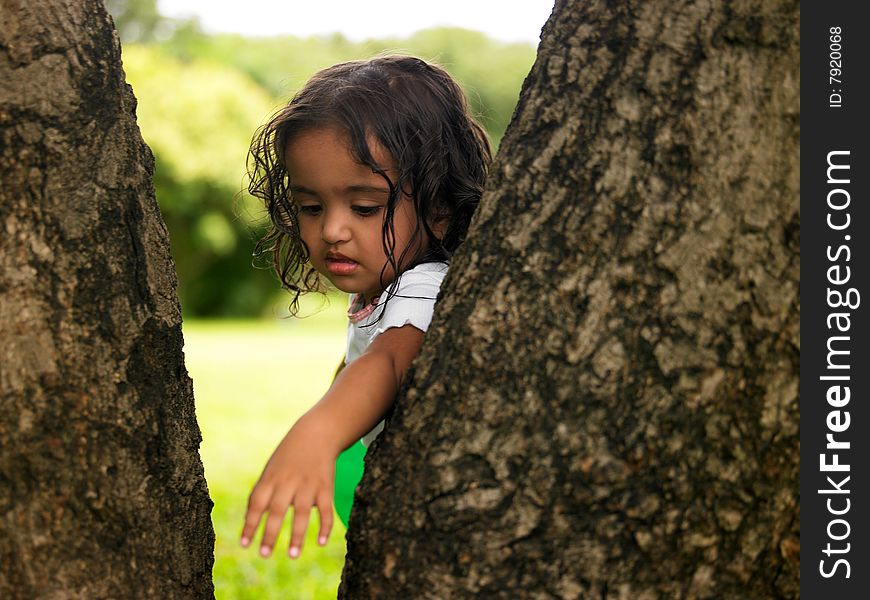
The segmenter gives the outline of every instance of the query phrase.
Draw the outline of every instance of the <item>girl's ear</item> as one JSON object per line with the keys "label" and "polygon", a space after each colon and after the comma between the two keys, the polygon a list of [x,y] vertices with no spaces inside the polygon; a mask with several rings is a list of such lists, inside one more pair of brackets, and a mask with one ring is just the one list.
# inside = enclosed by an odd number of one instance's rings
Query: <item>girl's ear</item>
{"label": "girl's ear", "polygon": [[442,241],[447,231],[450,221],[449,216],[437,216],[436,219],[430,222],[430,227],[436,237],[440,241]]}
{"label": "girl's ear", "polygon": [[435,236],[439,241],[443,241],[449,227],[451,216],[450,209],[442,205],[438,206],[429,220],[429,226]]}

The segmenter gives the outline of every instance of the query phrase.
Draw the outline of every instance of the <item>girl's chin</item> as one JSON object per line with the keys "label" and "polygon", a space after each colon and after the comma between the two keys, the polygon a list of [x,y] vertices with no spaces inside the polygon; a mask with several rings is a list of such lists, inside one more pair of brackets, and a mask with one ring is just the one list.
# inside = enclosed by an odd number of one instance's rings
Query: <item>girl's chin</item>
{"label": "girl's chin", "polygon": [[370,299],[381,294],[383,290],[373,290],[369,288],[363,288],[348,281],[344,278],[338,277],[330,277],[330,280],[334,287],[340,291],[350,294],[363,294],[366,299]]}

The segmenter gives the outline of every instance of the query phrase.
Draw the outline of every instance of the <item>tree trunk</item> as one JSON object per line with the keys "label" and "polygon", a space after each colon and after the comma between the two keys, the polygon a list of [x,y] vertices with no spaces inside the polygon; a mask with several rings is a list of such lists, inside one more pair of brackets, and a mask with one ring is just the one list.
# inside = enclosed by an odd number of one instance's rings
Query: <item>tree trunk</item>
{"label": "tree trunk", "polygon": [[154,161],[135,124],[135,100],[121,68],[119,44],[101,0],[0,0],[0,319],[0,398],[0,598],[213,598],[211,578],[214,536],[210,520],[211,506],[198,453],[200,436],[195,417],[191,383],[183,363],[180,311],[168,239],[150,184]]}
{"label": "tree trunk", "polygon": [[799,366],[799,2],[557,1],[468,239],[453,261],[423,349],[386,430],[370,451],[351,519],[341,598],[371,598],[797,598],[799,578],[798,370]]}

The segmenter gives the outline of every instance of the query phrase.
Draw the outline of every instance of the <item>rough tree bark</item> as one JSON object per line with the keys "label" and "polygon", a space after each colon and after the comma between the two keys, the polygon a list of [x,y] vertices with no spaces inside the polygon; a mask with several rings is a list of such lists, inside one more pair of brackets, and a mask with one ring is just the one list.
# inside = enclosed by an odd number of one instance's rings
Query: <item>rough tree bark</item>
{"label": "rough tree bark", "polygon": [[347,559],[340,592],[342,598],[763,598],[798,597],[799,127],[799,2],[559,1],[542,34],[538,56],[525,85],[467,242],[454,259],[425,346],[385,433],[371,449],[349,526]]}
{"label": "rough tree bark", "polygon": [[183,363],[180,311],[175,291],[176,281],[167,235],[150,186],[154,161],[135,124],[135,100],[122,72],[119,45],[101,0],[0,0],[0,352],[0,598],[213,598],[211,575],[214,536],[210,520],[211,506],[198,453],[200,435],[195,418],[191,383]]}

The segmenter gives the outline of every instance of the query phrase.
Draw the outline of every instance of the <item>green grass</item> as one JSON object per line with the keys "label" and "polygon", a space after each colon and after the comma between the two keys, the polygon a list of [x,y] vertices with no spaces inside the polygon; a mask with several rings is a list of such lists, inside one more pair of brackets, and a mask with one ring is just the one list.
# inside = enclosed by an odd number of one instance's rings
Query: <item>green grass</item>
{"label": "green grass", "polygon": [[345,530],[338,518],[326,547],[316,545],[317,519],[313,517],[300,559],[287,558],[288,518],[271,559],[259,558],[255,544],[245,550],[238,545],[248,494],[275,446],[298,417],[323,395],[345,350],[345,306],[340,299],[321,313],[306,319],[241,322],[184,322],[186,366],[193,377],[198,419],[203,436],[201,452],[210,493],[215,504],[212,515],[216,536],[214,579],[217,600],[251,599],[264,600],[275,598],[298,600],[335,598],[345,554]]}

